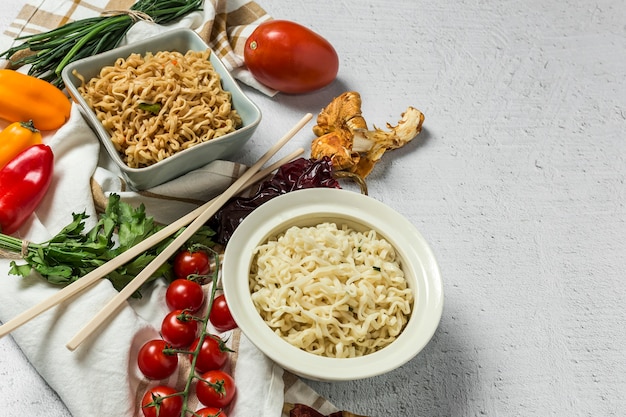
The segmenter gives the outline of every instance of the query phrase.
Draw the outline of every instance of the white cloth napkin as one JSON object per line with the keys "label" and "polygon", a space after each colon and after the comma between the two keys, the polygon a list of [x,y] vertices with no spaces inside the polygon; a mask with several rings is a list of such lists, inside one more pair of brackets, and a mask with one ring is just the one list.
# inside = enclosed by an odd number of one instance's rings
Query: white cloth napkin
{"label": "white cloth napkin", "polygon": [[[167,310],[164,300],[165,283],[159,282],[139,300],[131,300],[100,333],[72,353],[64,346],[73,336],[116,292],[107,280],[103,280],[70,301],[52,309],[14,331],[12,336],[36,369],[59,395],[73,415],[82,417],[101,416],[104,409],[108,415],[123,416],[138,416],[137,396],[142,394],[150,383],[136,371],[136,352],[145,341],[158,336],[158,327]],[[115,178],[114,174],[104,175],[106,170],[98,165],[100,145],[97,140],[74,106],[69,122],[55,133],[46,137],[45,142],[51,146],[55,155],[55,171],[52,185],[36,212],[16,234],[23,239],[40,242],[48,239],[71,221],[73,212],[85,212],[91,216],[87,221],[88,227],[92,226],[97,216],[91,195],[90,177],[97,170],[101,177]],[[282,371],[257,350],[245,337],[237,337],[235,378],[244,395],[239,396],[231,416],[278,416],[282,407],[283,390]],[[0,320],[5,322],[27,308],[53,295],[59,290],[37,276],[26,278],[8,275],[10,259],[0,259]],[[175,216],[185,205],[169,211],[168,216]],[[138,197],[132,192],[126,192],[127,197]],[[216,163],[224,166],[232,163],[222,162]],[[211,175],[203,176],[210,182]],[[207,189],[218,190],[207,185]]]}
{"label": "white cloth napkin", "polygon": [[[122,416],[140,416],[138,400],[149,385],[156,384],[143,378],[136,368],[136,353],[145,341],[158,336],[159,325],[167,310],[164,301],[165,283],[159,282],[139,300],[131,300],[99,333],[72,353],[64,346],[73,336],[116,292],[107,280],[102,280],[68,302],[53,308],[13,332],[12,336],[34,367],[57,393],[73,415],[84,417],[107,415]],[[125,189],[121,180],[101,152],[99,142],[79,113],[77,108],[73,107],[70,121],[56,132],[46,132],[44,142],[52,147],[55,157],[54,177],[50,188],[37,210],[16,234],[20,238],[37,242],[46,241],[72,220],[72,213],[85,212],[91,216],[87,222],[88,229],[94,224],[97,216],[92,197],[91,177],[95,178],[106,193],[117,192],[129,203],[146,203],[148,213],[161,222],[168,222],[179,217],[225,189],[246,168],[232,162],[216,161],[176,181],[141,194]],[[279,416],[283,401],[282,370],[271,362],[243,337],[230,338],[237,352],[234,374],[239,389],[246,394],[238,397],[230,412],[231,416]],[[60,289],[33,275],[27,279],[8,275],[10,259],[0,259],[0,321],[5,322],[31,306],[55,294]],[[215,18],[214,3],[207,1],[203,11],[191,14],[173,26],[199,29],[206,21]],[[128,41],[169,29],[146,23],[137,25],[129,32]],[[38,1],[38,7],[59,12],[68,1]],[[189,202],[163,199],[168,196],[189,198]],[[246,2],[228,2],[231,7]],[[8,40],[4,37],[2,44],[9,45]],[[176,374],[170,380],[184,377]]]}
{"label": "white cloth napkin", "polygon": [[[142,300],[130,300],[123,308],[100,332],[72,353],[64,346],[116,293],[108,280],[102,280],[69,301],[53,308],[10,333],[31,363],[60,397],[75,417],[99,417],[106,415],[121,417],[141,416],[138,404],[147,387],[156,383],[143,378],[136,367],[136,352],[144,342],[158,336],[158,329],[167,309],[164,302],[165,283],[158,281],[144,293]],[[55,156],[54,177],[50,188],[36,211],[15,235],[37,243],[47,240],[72,221],[72,213],[86,212],[90,217],[86,222],[88,230],[96,222],[97,212],[92,193],[94,179],[97,184],[96,190],[106,196],[114,192],[131,204],[144,204],[148,213],[161,223],[169,223],[221,192],[245,170],[245,166],[226,161],[216,161],[185,176],[149,190],[138,192],[127,188],[94,135],[74,105],[70,120],[56,132],[45,132],[44,142],[52,147]],[[278,367],[252,345],[238,330],[228,335],[231,345],[236,351],[233,372],[240,393],[228,414],[232,417],[280,417],[284,400],[319,406],[320,410],[329,413],[337,410],[299,379]],[[276,93],[259,84],[250,76],[241,59],[242,44],[258,23],[269,18],[255,2],[242,0],[206,0],[203,11],[191,14],[171,27],[190,27],[208,38],[212,20],[240,7],[251,8],[247,16],[255,16],[255,20],[228,27],[228,36],[212,46],[220,46],[221,58],[239,81],[246,83],[271,96]],[[0,35],[0,46],[3,51],[15,42],[13,38],[26,33],[51,29],[51,22],[97,15],[99,8],[109,3],[98,0],[27,0],[28,6],[23,9],[8,33]],[[25,278],[8,274],[11,259],[0,258],[0,322],[6,322],[28,308],[56,293],[59,289],[35,275]],[[127,42],[169,29],[142,22],[128,33]],[[117,0],[116,8],[132,4],[135,0]],[[173,375],[170,381],[180,380],[185,375]],[[9,123],[0,121],[0,129]],[[224,49],[225,38],[230,45]]]}

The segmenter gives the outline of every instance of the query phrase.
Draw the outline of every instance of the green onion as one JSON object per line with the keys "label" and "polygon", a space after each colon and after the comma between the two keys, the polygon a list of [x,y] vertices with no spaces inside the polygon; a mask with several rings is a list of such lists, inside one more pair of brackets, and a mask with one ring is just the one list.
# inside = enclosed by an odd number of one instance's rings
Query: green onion
{"label": "green onion", "polygon": [[[48,81],[60,88],[64,86],[61,76],[62,69],[70,63],[82,58],[98,54],[113,49],[118,46],[128,31],[139,18],[151,19],[155,24],[165,24],[173,22],[192,12],[200,10],[204,0],[139,0],[126,12],[83,19],[71,22],[50,31],[16,38],[25,42],[1,52],[0,56],[9,59],[14,67],[19,67],[25,65],[31,65],[28,74]],[[23,52],[17,59],[11,59],[17,52]]]}
{"label": "green onion", "polygon": [[140,109],[149,112],[153,114],[158,115],[162,107],[160,103],[151,103],[141,102],[136,106]]}

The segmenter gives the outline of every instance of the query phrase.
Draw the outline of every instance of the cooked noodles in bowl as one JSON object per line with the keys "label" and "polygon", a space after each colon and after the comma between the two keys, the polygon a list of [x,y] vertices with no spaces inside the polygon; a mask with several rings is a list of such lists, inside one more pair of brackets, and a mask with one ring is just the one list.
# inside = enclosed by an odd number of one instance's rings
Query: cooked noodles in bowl
{"label": "cooked noodles in bowl", "polygon": [[118,58],[113,65],[103,67],[98,76],[85,81],[78,72],[74,74],[83,81],[78,90],[105,128],[111,135],[111,140],[125,163],[132,168],[146,167],[193,146],[227,134],[236,130],[242,123],[241,117],[232,105],[231,93],[222,88],[219,75],[209,60],[211,51],[207,49],[202,51],[189,51],[185,53],[165,51],[142,54],[133,53],[126,58]]}
{"label": "cooked noodles in bowl", "polygon": [[373,230],[358,232],[345,225],[325,222],[311,227],[292,227],[256,248],[249,277],[252,301],[264,320],[274,332],[291,344],[305,351],[325,357],[352,358],[370,354],[387,346],[397,338],[409,321],[414,295],[408,284],[393,246]]}
{"label": "cooked noodles in bowl", "polygon": [[197,32],[187,28],[176,28],[108,51],[71,62],[61,72],[68,92],[86,122],[99,139],[110,159],[110,169],[118,172],[129,188],[137,190],[146,190],[170,181],[206,166],[216,160],[229,160],[241,152],[252,137],[262,118],[260,109],[244,92],[222,61]]}

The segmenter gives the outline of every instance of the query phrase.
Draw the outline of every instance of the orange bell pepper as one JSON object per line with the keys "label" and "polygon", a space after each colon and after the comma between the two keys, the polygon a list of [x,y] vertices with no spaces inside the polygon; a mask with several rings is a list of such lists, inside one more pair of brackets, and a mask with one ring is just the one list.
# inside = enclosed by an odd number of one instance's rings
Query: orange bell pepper
{"label": "orange bell pepper", "polygon": [[36,129],[31,121],[27,122],[16,122],[11,124],[0,132],[0,169],[3,167],[18,154],[29,146],[42,143],[42,136],[39,130]]}
{"label": "orange bell pepper", "polygon": [[61,90],[45,80],[9,69],[0,69],[0,118],[12,122],[18,122],[28,120],[32,120],[35,127],[40,130],[50,130],[59,129],[70,117],[71,103],[69,99]]}

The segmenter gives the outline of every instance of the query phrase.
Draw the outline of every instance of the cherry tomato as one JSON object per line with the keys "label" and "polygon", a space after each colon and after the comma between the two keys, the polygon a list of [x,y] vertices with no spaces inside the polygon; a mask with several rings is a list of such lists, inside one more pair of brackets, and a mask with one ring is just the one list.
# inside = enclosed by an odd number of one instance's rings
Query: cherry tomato
{"label": "cherry tomato", "polygon": [[189,275],[195,274],[200,275],[208,275],[210,271],[210,260],[208,255],[205,251],[199,250],[181,250],[175,257],[173,263],[173,267],[176,278],[182,278],[187,279]]}
{"label": "cherry tomato", "polygon": [[138,366],[141,371],[147,378],[157,380],[164,379],[173,374],[177,367],[178,363],[178,358],[177,354],[163,352],[164,350],[171,347],[163,340],[159,339],[155,339],[147,342],[140,348],[137,360]]}
{"label": "cherry tomato", "polygon": [[229,307],[223,294],[221,294],[214,298],[209,317],[210,322],[216,330],[220,332],[224,332],[233,329],[237,327],[237,325],[231,314]]}
{"label": "cherry tomato", "polygon": [[244,60],[248,69],[258,81],[273,89],[286,93],[296,94],[310,92],[321,88],[331,83],[337,76],[339,65],[339,60],[336,52],[332,45],[323,37],[309,29],[294,22],[283,20],[271,20],[261,24],[255,29],[247,40],[244,51]]}
{"label": "cherry tomato", "polygon": [[222,410],[218,408],[212,407],[206,407],[196,411],[197,416],[200,417],[228,417],[226,413]]}
{"label": "cherry tomato", "polygon": [[161,329],[161,334],[164,340],[169,343],[172,347],[180,348],[190,346],[195,339],[198,331],[198,322],[190,313],[185,310],[173,310],[165,316],[162,322]]}
{"label": "cherry tomato", "polygon": [[166,291],[166,302],[170,310],[188,310],[191,312],[196,312],[201,308],[204,302],[204,291],[202,287],[199,283],[185,279],[176,279],[170,283]]}
{"label": "cherry tomato", "polygon": [[179,417],[181,413],[183,405],[183,398],[179,395],[173,395],[177,393],[177,391],[170,387],[161,385],[150,389],[150,390],[145,393],[142,399],[142,411],[145,417]]}
{"label": "cherry tomato", "polygon": [[223,408],[229,405],[233,399],[236,393],[236,388],[234,380],[229,374],[221,370],[210,370],[202,375],[196,386],[196,394],[200,402],[207,407]]}
{"label": "cherry tomato", "polygon": [[[196,360],[195,369],[200,373],[222,368],[228,359],[228,355],[231,350],[227,347],[222,339],[215,335],[206,334]],[[195,351],[198,346],[200,338],[195,340],[190,348],[190,351]],[[189,359],[192,360],[191,354]]]}

